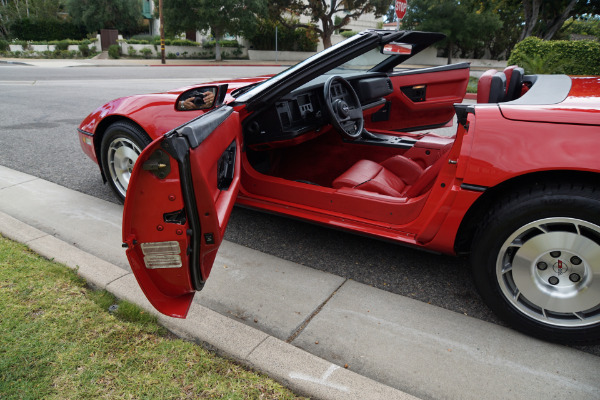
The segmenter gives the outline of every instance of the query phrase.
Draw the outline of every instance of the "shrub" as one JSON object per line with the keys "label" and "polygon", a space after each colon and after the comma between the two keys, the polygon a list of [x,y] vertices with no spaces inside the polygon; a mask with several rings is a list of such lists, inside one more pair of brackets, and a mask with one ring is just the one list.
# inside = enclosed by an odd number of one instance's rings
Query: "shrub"
{"label": "shrub", "polygon": [[[219,43],[221,47],[240,48],[243,46],[240,44],[235,40],[220,40]],[[215,40],[211,40],[213,41],[208,41],[203,44],[202,47],[209,49],[211,49],[215,48],[216,42]]]}
{"label": "shrub", "polygon": [[131,46],[129,46],[128,49],[128,55],[131,57],[135,57],[137,54],[137,50]]}
{"label": "shrub", "polygon": [[25,40],[49,40],[78,39],[84,39],[86,35],[85,29],[70,22],[50,19],[23,18],[12,23],[10,28],[12,36]]}
{"label": "shrub", "polygon": [[8,41],[0,39],[0,52],[4,52],[9,50],[9,45]]}
{"label": "shrub", "polygon": [[524,68],[527,73],[563,73],[575,75],[600,75],[600,43],[593,41],[568,41],[564,40],[552,41],[545,41],[535,37],[528,37],[516,45],[512,51],[508,61],[509,66],[515,64]]}
{"label": "shrub", "polygon": [[170,52],[167,54],[167,58],[170,59],[176,59],[177,57],[177,55],[173,53]]}
{"label": "shrub", "polygon": [[[277,46],[278,50],[285,51],[316,51],[317,45],[319,41],[318,35],[313,29],[299,28],[295,29],[282,26],[278,26],[277,31],[278,35]],[[255,50],[275,50],[275,23],[270,20],[260,20],[254,35],[248,37]],[[294,23],[294,21],[289,22]]]}
{"label": "shrub", "polygon": [[143,41],[146,43],[132,43],[135,44],[147,44],[152,42],[156,39],[160,41],[160,37],[158,36],[153,36],[149,34],[140,34],[132,36],[129,40],[128,38],[127,43],[131,43],[132,39],[134,41]]}
{"label": "shrub", "polygon": [[114,44],[109,46],[108,53],[110,58],[116,59],[120,58],[120,49],[119,45]]}
{"label": "shrub", "polygon": [[147,44],[151,43],[147,40],[139,39],[128,39],[124,41],[129,44]]}
{"label": "shrub", "polygon": [[[199,43],[185,39],[166,39],[165,41],[165,45],[182,46],[199,46]],[[160,40],[159,39],[158,44],[160,44]]]}
{"label": "shrub", "polygon": [[569,20],[562,26],[561,33],[566,35],[573,34],[595,36],[600,40],[600,20],[596,19],[591,19],[587,20]]}
{"label": "shrub", "polygon": [[144,58],[149,59],[151,58],[152,54],[152,50],[149,48],[144,48],[140,50]]}
{"label": "shrub", "polygon": [[[123,41],[129,44],[152,44],[156,46],[154,47],[160,46],[160,36],[140,35],[136,35],[131,38]],[[184,46],[199,46],[199,43],[192,41],[184,39],[171,39],[167,38],[165,41],[165,45]]]}
{"label": "shrub", "polygon": [[339,34],[345,38],[349,38],[357,34],[359,32],[355,31],[351,31],[352,30],[348,31],[343,31]]}
{"label": "shrub", "polygon": [[55,49],[58,50],[68,50],[68,46],[70,45],[70,42],[66,40],[61,40],[63,41],[58,41],[55,45]]}
{"label": "shrub", "polygon": [[81,53],[83,57],[89,57],[91,53],[89,46],[89,40],[88,43],[83,43],[79,44],[78,48]]}

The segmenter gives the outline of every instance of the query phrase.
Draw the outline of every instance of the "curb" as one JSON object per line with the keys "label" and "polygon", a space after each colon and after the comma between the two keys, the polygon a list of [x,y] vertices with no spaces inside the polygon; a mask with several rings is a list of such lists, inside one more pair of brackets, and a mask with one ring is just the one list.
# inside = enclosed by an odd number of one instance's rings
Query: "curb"
{"label": "curb", "polygon": [[94,288],[107,290],[117,297],[134,303],[158,317],[159,323],[180,337],[198,343],[222,356],[232,359],[246,366],[266,374],[289,388],[298,394],[317,399],[347,399],[366,400],[385,399],[418,400],[418,398],[329,362],[256,329],[226,317],[196,303],[192,303],[187,319],[170,318],[157,313],[147,300],[138,285],[133,274],[18,220],[0,211],[0,234],[8,238],[24,244],[42,256],[65,265],[74,270]]}
{"label": "curb", "polygon": [[31,64],[28,64],[24,62],[15,61],[7,60],[0,60],[0,64],[20,65],[31,66]]}

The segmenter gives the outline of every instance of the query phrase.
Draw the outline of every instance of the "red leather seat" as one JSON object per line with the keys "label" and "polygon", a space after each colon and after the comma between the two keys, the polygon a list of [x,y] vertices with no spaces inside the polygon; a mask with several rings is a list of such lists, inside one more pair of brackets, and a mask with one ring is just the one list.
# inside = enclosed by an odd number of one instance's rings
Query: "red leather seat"
{"label": "red leather seat", "polygon": [[409,198],[418,196],[430,189],[445,161],[452,144],[448,144],[443,150],[442,154],[438,160],[427,168],[423,168],[418,164],[410,159],[400,155],[394,156],[385,160],[381,164],[368,160],[360,160],[333,182],[333,188],[351,188],[396,197],[405,197]]}
{"label": "red leather seat", "polygon": [[492,69],[485,72],[478,80],[477,97],[477,103],[496,103],[504,101],[506,84],[506,77],[503,72],[499,72],[494,69]]}

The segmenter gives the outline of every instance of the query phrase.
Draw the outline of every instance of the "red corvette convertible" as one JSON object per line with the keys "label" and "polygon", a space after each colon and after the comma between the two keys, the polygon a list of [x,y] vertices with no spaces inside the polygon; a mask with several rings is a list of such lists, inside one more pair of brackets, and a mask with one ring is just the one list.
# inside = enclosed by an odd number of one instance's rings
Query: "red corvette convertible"
{"label": "red corvette convertible", "polygon": [[[461,104],[469,78],[469,65],[464,63],[421,69],[404,69],[400,64],[444,36],[436,33],[401,31],[366,31],[318,54],[275,76],[202,85],[166,93],[122,98],[102,106],[83,121],[78,131],[82,148],[97,164],[119,198],[125,198],[123,237],[131,267],[146,296],[160,312],[177,317],[185,317],[193,297],[208,278],[234,203],[448,254],[470,254],[476,285],[487,304],[514,328],[546,340],[587,344],[600,340],[600,163],[597,152],[600,135],[600,78],[559,75],[526,75],[517,67],[487,72],[480,78],[476,104]],[[435,134],[457,120],[453,135]]]}

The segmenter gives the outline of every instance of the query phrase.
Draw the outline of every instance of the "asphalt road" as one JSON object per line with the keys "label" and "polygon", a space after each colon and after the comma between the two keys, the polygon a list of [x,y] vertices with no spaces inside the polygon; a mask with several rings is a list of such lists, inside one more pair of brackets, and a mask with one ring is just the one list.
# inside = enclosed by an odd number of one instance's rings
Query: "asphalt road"
{"label": "asphalt road", "polygon": [[[86,115],[107,101],[121,96],[162,91],[196,83],[218,79],[276,73],[282,69],[278,67],[185,67],[169,68],[147,67],[94,67],[50,68],[6,65],[0,64],[0,164],[105,200],[115,202],[110,189],[102,183],[97,166],[82,153],[76,134],[76,127]],[[226,239],[239,244],[314,268],[322,270],[385,290],[498,324],[502,324],[480,299],[473,284],[467,260],[422,251],[280,217],[235,207],[227,230]],[[600,355],[600,345],[583,349]]]}

